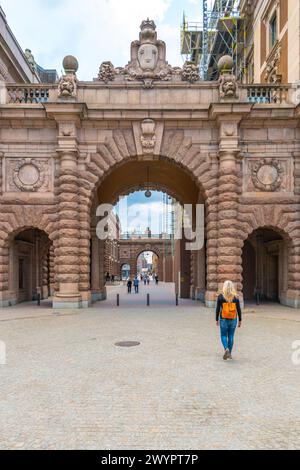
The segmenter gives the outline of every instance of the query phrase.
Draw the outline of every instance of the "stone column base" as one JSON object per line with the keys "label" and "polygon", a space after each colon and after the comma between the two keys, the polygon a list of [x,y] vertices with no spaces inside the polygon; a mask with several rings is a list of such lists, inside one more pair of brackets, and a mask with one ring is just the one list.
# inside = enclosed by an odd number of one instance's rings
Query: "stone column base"
{"label": "stone column base", "polygon": [[300,295],[298,292],[294,291],[287,291],[286,295],[281,296],[280,299],[281,304],[295,309],[300,308]]}
{"label": "stone column base", "polygon": [[197,287],[195,290],[195,299],[198,301],[205,302],[205,290]]}
{"label": "stone column base", "polygon": [[17,296],[15,292],[11,292],[8,291],[4,292],[0,292],[0,308],[4,308],[13,306],[17,304],[18,303]]}
{"label": "stone column base", "polygon": [[206,291],[205,294],[205,306],[209,308],[215,308],[216,306],[216,301],[217,299],[216,292]]}
{"label": "stone column base", "polygon": [[97,301],[102,301],[106,300],[107,296],[106,292],[106,288],[105,290],[96,291],[92,292],[92,303],[99,302]]}
{"label": "stone column base", "polygon": [[84,308],[82,298],[80,294],[61,294],[57,293],[53,299],[53,304],[52,308],[57,309],[75,309]]}

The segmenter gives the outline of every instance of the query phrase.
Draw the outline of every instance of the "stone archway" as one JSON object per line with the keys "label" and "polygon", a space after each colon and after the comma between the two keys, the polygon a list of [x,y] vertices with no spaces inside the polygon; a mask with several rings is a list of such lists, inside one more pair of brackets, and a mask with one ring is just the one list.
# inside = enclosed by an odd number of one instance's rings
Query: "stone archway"
{"label": "stone archway", "polygon": [[[44,279],[35,284],[35,288],[39,286],[41,294],[41,298],[46,298],[50,292],[51,296],[57,288],[56,281],[56,276],[54,264],[55,241],[55,209],[52,205],[46,208],[30,206],[20,206],[14,208],[14,212],[10,214],[9,210],[3,209],[1,213],[0,244],[0,307],[6,307],[18,303],[18,289],[14,280],[18,278],[17,273],[13,271],[12,247],[17,237],[23,232],[30,231],[36,231],[43,234],[47,240],[49,245],[49,259],[47,249],[45,254],[41,248],[39,256],[40,263],[39,270],[44,273]],[[25,300],[30,300],[32,297],[33,292],[29,290]],[[50,281],[46,281],[47,276],[46,271],[50,271]]]}
{"label": "stone archway", "polygon": [[52,242],[45,231],[31,227],[17,230],[10,235],[8,242],[8,257],[9,263],[7,271],[7,297],[3,301],[4,306],[9,306],[26,301],[31,301],[39,299],[46,299],[53,294],[55,286],[54,263],[54,251]]}
{"label": "stone archway", "polygon": [[[280,276],[285,279],[284,287],[280,287],[279,299],[282,304],[295,308],[300,307],[300,293],[298,288],[300,280],[299,247],[297,240],[297,234],[299,231],[299,222],[295,211],[287,211],[283,205],[267,204],[264,206],[245,206],[239,214],[239,222],[241,227],[241,231],[243,236],[241,240],[241,274],[242,272],[242,251],[246,240],[255,232],[261,230],[270,230],[274,232],[279,240],[279,242],[281,238],[283,247],[285,253],[283,258],[285,263],[284,273]],[[273,258],[274,267],[275,271],[277,261]]]}
{"label": "stone archway", "polygon": [[[93,202],[91,205],[93,212],[98,203],[115,203],[121,194],[127,194],[136,190],[147,187],[152,190],[161,190],[173,196],[183,204],[191,204],[196,205],[198,202],[204,204],[208,212],[215,209],[209,205],[210,199],[205,192],[203,186],[187,166],[168,158],[160,158],[149,161],[141,161],[137,159],[124,158],[121,162],[116,163],[110,167],[106,173],[102,172],[102,176],[94,187],[91,192]],[[176,277],[174,281],[181,283],[181,288],[177,290],[185,297],[189,297],[192,291],[196,291],[198,287],[198,279],[197,264],[192,265],[191,254],[188,253],[184,256],[180,256],[181,259],[180,263],[184,263],[184,273],[180,277]],[[96,174],[96,160],[98,165],[100,161],[100,155],[91,157],[93,160],[93,173]],[[94,233],[94,239],[93,244],[98,243],[95,239],[95,226],[96,222],[92,213],[91,217],[92,221],[92,233]],[[206,162],[202,169],[206,181],[208,184],[208,166]],[[205,268],[205,256],[201,258],[203,266],[201,266],[201,283],[205,277],[202,273]],[[105,294],[101,286],[99,298],[105,298]],[[184,249],[184,241],[178,244],[179,248],[179,252]],[[150,177],[149,181],[146,180],[147,168],[150,168]],[[212,224],[213,218],[207,220],[206,227],[208,227]],[[213,273],[215,265],[210,264],[209,269]],[[216,190],[211,188],[206,191],[210,194]],[[195,283],[195,287],[191,287],[192,278]],[[175,268],[179,272],[180,264]],[[214,277],[212,282],[216,283],[216,277]],[[213,246],[208,248],[212,253]],[[208,291],[209,285],[204,290]],[[98,253],[102,250],[98,247]],[[104,276],[100,272],[100,278]],[[201,173],[198,168],[197,174]],[[213,200],[214,205],[217,200]],[[207,279],[212,279],[209,275]],[[201,162],[198,166],[202,167]]]}
{"label": "stone archway", "polygon": [[137,272],[138,270],[138,261],[142,254],[149,252],[153,253],[155,256],[157,260],[156,274],[162,274],[162,257],[160,253],[156,250],[150,247],[149,249],[144,249],[136,254],[136,260]]}
{"label": "stone archway", "polygon": [[292,241],[288,234],[283,230],[277,227],[271,226],[259,227],[252,231],[244,242],[242,258],[243,278],[243,291],[245,301],[253,301],[258,298],[262,301],[273,301],[288,305],[289,289],[289,261],[292,249]]}

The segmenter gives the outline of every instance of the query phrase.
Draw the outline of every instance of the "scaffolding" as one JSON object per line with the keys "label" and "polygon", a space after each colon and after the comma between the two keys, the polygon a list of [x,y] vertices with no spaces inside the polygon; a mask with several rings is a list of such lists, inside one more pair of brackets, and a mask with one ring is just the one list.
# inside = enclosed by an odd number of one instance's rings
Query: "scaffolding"
{"label": "scaffolding", "polygon": [[202,0],[202,5],[203,19],[202,23],[198,22],[188,22],[185,13],[183,17],[183,22],[181,30],[181,53],[185,60],[192,62],[199,67],[202,80],[216,80],[218,77],[218,69],[217,65],[220,57],[226,54],[231,55],[234,61],[234,68],[233,72],[240,81],[245,73],[246,35],[246,23],[243,17],[241,17],[238,8],[239,0],[215,0],[211,9],[208,6],[208,0]]}

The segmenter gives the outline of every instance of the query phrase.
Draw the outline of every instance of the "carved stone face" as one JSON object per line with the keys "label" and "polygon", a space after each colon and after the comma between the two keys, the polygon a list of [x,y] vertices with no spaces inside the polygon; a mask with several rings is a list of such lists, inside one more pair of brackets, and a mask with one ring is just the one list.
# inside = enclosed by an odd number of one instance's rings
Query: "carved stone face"
{"label": "carved stone face", "polygon": [[141,45],[138,52],[138,56],[139,64],[142,70],[153,70],[156,68],[158,60],[158,48],[153,44],[144,44],[142,45]]}

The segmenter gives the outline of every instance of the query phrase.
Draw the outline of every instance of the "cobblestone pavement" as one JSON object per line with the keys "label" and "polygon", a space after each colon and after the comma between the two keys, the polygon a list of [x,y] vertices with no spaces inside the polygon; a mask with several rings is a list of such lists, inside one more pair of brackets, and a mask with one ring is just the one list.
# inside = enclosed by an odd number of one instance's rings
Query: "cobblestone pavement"
{"label": "cobblestone pavement", "polygon": [[[47,303],[39,308],[28,304],[2,310],[0,314],[0,340],[5,341],[7,349],[7,364],[0,366],[1,387],[0,406],[0,448],[27,449],[269,449],[300,449],[300,367],[292,364],[292,343],[300,338],[300,310],[294,310],[273,304],[258,307],[246,306],[243,328],[237,332],[234,360],[227,362],[222,361],[222,350],[212,310],[188,301],[179,307],[149,308],[142,306],[134,308],[109,308],[109,301],[92,309],[66,312],[47,309]],[[115,343],[123,340],[138,340],[142,345],[132,348],[118,348]]]}

